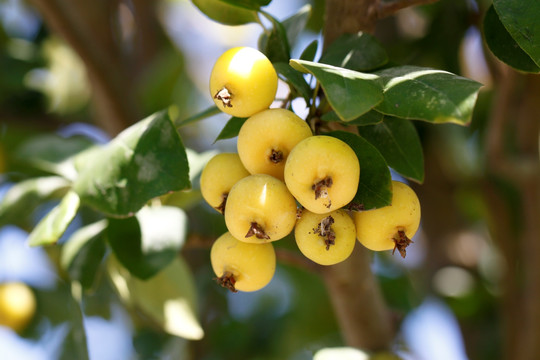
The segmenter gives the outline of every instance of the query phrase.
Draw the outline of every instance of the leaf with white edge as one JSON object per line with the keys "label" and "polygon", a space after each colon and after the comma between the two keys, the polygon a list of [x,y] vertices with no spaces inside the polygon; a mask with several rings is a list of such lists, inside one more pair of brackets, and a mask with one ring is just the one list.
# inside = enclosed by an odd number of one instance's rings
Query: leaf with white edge
{"label": "leaf with white edge", "polygon": [[454,123],[466,126],[471,120],[473,111],[479,90],[482,85],[477,82],[445,71],[413,66],[397,66],[374,73],[380,77],[384,91],[384,100],[374,108],[384,114],[409,119],[423,120],[435,123]]}
{"label": "leaf with white edge", "polygon": [[82,202],[112,217],[126,217],[132,215],[153,198],[172,191],[180,190],[190,187],[189,174],[189,166],[184,146],[167,113],[163,111],[150,116],[133,125],[121,133],[107,145],[97,149],[93,149],[80,155],[75,161],[79,168],[79,175],[73,186],[80,197]]}
{"label": "leaf with white edge", "polygon": [[385,159],[388,165],[403,176],[418,182],[422,183],[424,179],[424,170],[423,151],[421,143],[415,127],[409,120],[389,117],[385,117],[384,121],[375,125],[357,127],[359,134],[377,148]]}
{"label": "leaf with white edge", "polygon": [[538,20],[538,14],[540,14],[540,1],[534,0],[494,0],[493,5],[502,23],[516,42],[531,58],[540,67],[540,23]]}
{"label": "leaf with white edge", "polygon": [[70,183],[65,178],[54,176],[49,177],[41,177],[25,180],[11,186],[0,202],[0,226],[11,224],[25,228],[28,224],[32,212],[30,209],[34,209],[40,204],[48,200],[55,198],[59,198],[66,194],[70,187]]}
{"label": "leaf with white edge", "polygon": [[369,360],[370,356],[365,352],[355,348],[349,347],[335,347],[333,348],[324,348],[317,351],[314,355],[313,360],[337,360],[335,359],[344,360]]}
{"label": "leaf with white edge", "polygon": [[356,34],[345,34],[335,40],[325,51],[321,57],[320,62],[357,71],[366,71],[375,69],[385,65],[388,61],[388,56],[386,52],[374,36],[361,32]]}
{"label": "leaf with white edge", "polygon": [[135,276],[142,279],[148,279],[155,275],[171,262],[177,255],[184,243],[187,232],[187,216],[183,210],[177,207],[162,206],[158,207],[145,207],[138,212],[135,217],[124,219],[109,219],[107,230],[107,239],[119,261]]}
{"label": "leaf with white edge", "polygon": [[68,272],[71,279],[79,282],[86,289],[91,288],[93,284],[97,270],[102,262],[106,249],[103,237],[104,231],[108,225],[106,220],[99,221],[85,226],[75,231],[62,247],[60,262],[62,269]]}
{"label": "leaf with white edge", "polygon": [[359,206],[364,210],[379,208],[390,205],[392,198],[391,175],[387,164],[384,158],[377,149],[377,148],[361,137],[353,133],[342,131],[334,131],[326,134],[337,138],[348,144],[355,152],[358,158],[360,166],[360,180],[357,192],[351,203],[352,207]]}
{"label": "leaf with white edge", "polygon": [[255,11],[237,7],[219,0],[192,0],[193,4],[203,13],[211,19],[222,24],[233,26],[257,22],[258,18]]}
{"label": "leaf with white edge", "polygon": [[74,191],[69,191],[63,198],[58,205],[51,210],[36,226],[30,234],[28,240],[29,246],[36,246],[51,245],[56,243],[64,233],[78,211],[80,203],[79,197]]}
{"label": "leaf with white edge", "polygon": [[220,0],[223,2],[239,7],[247,9],[259,11],[261,7],[268,5],[272,1],[270,0]]}
{"label": "leaf with white edge", "polygon": [[197,318],[197,305],[194,279],[188,266],[181,257],[177,257],[165,268],[152,279],[145,281],[132,277],[128,271],[124,268],[120,264],[114,257],[110,257],[107,268],[112,281],[123,301],[146,314],[160,325],[169,334],[192,340],[199,340],[203,338],[204,332]]}
{"label": "leaf with white edge", "polygon": [[520,71],[535,73],[540,72],[540,68],[531,58],[517,43],[512,37],[501,22],[492,4],[485,14],[483,23],[484,35],[487,44],[494,55],[502,61],[514,68]]}
{"label": "leaf with white edge", "polygon": [[383,100],[382,88],[376,75],[359,72],[330,65],[295,59],[290,59],[290,65],[297,70],[306,73],[310,73],[316,77],[324,91],[329,102],[333,109],[342,121],[350,121],[355,119],[367,112]]}

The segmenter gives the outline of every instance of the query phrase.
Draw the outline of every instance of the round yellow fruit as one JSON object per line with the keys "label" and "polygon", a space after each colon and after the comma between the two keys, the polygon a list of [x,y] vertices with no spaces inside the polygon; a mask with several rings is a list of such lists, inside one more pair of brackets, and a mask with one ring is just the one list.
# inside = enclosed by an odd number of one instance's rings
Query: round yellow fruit
{"label": "round yellow fruit", "polygon": [[404,258],[406,254],[406,248],[412,241],[410,240],[415,234],[419,227],[421,215],[421,210],[418,198],[414,191],[407,185],[401,182],[396,181],[392,181],[392,187],[393,193],[391,205],[377,209],[356,212],[353,216],[356,228],[358,241],[369,249],[376,251],[393,250],[397,249]]}
{"label": "round yellow fruit", "polygon": [[332,265],[343,261],[349,257],[353,250],[356,242],[356,232],[354,223],[351,217],[343,210],[336,210],[326,214],[316,214],[304,209],[295,227],[295,236],[296,242],[300,250],[306,257],[315,262],[322,265]]}
{"label": "round yellow fruit", "polygon": [[289,155],[285,164],[284,175],[285,182],[290,191],[300,204],[310,211],[318,214],[325,213],[338,209],[349,203],[356,194],[359,182],[360,166],[357,156],[350,146],[341,140],[330,136],[319,135],[309,137],[303,140],[295,146]]}
{"label": "round yellow fruit", "polygon": [[313,135],[307,123],[290,110],[282,109],[266,109],[250,117],[242,126],[238,134],[237,147],[239,156],[246,169],[253,174],[268,174],[282,180],[286,159],[293,148],[302,140]]}
{"label": "round yellow fruit", "polygon": [[32,319],[36,311],[36,300],[33,292],[26,284],[18,282],[10,282],[6,283],[0,284],[0,325],[9,327],[15,331],[20,332],[25,329]]}
{"label": "round yellow fruit", "polygon": [[225,220],[228,230],[235,238],[246,242],[261,243],[278,240],[286,236],[293,230],[296,220],[296,214],[297,208],[295,200],[283,182],[269,175],[263,174],[255,174],[242,179],[235,184],[229,193],[225,215]]}
{"label": "round yellow fruit", "polygon": [[219,57],[212,70],[210,78],[210,92],[217,107],[222,111],[233,116],[242,117],[248,117],[269,107],[273,101],[277,91],[278,77],[273,65],[265,55],[256,49],[248,47],[236,47],[228,50]]}
{"label": "round yellow fruit", "polygon": [[221,153],[214,156],[206,165],[201,173],[200,182],[200,188],[203,197],[208,204],[217,210],[224,214],[228,195],[232,187],[241,179],[250,175],[243,165],[237,153]]}
{"label": "round yellow fruit", "polygon": [[246,243],[235,238],[228,232],[218,238],[212,246],[210,255],[212,268],[217,277],[218,283],[234,292],[239,291],[249,292],[259,290],[268,284],[271,280],[275,272],[276,264],[276,258],[274,249],[272,243],[258,244]]}

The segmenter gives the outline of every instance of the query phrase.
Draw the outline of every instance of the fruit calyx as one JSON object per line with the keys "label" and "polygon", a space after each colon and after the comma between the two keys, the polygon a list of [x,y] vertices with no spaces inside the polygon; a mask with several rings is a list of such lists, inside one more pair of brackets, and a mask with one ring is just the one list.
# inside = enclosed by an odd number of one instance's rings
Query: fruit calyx
{"label": "fruit calyx", "polygon": [[215,207],[215,209],[219,211],[223,216],[225,212],[225,211],[228,194],[229,193],[223,193],[221,197],[222,199],[222,201],[219,206]]}
{"label": "fruit calyx", "polygon": [[216,278],[215,277],[216,282],[221,286],[228,289],[229,290],[234,293],[238,292],[238,291],[235,287],[236,280],[231,272],[227,271],[221,276]]}
{"label": "fruit calyx", "polygon": [[279,150],[273,149],[272,149],[270,154],[269,159],[272,163],[277,164],[283,161],[284,157],[283,152]]}
{"label": "fruit calyx", "polygon": [[[333,181],[331,177],[328,176],[323,179],[313,184],[311,188],[314,191],[315,195],[315,200],[319,199],[320,198],[328,198],[328,193],[327,189],[331,187],[333,183]],[[330,208],[331,206],[331,201],[332,200],[328,199],[328,203],[325,207]]]}
{"label": "fruit calyx", "polygon": [[318,228],[313,229],[315,233],[324,238],[324,241],[326,246],[326,250],[329,250],[331,245],[335,245],[336,234],[332,228],[332,224],[334,223],[334,218],[331,216],[327,216],[321,220],[317,227]]}
{"label": "fruit calyx", "polygon": [[214,98],[221,101],[224,107],[230,107],[234,106],[231,103],[232,95],[226,87],[223,87],[222,89],[217,92],[214,96]]}
{"label": "fruit calyx", "polygon": [[405,231],[401,230],[399,230],[393,238],[393,240],[395,244],[392,254],[394,254],[395,250],[397,249],[402,257],[403,258],[407,257],[406,256],[406,249],[413,241],[406,236]]}
{"label": "fruit calyx", "polygon": [[258,239],[262,239],[269,240],[270,238],[264,231],[264,230],[259,224],[255,222],[251,222],[250,227],[245,237],[247,238],[252,236],[256,236]]}

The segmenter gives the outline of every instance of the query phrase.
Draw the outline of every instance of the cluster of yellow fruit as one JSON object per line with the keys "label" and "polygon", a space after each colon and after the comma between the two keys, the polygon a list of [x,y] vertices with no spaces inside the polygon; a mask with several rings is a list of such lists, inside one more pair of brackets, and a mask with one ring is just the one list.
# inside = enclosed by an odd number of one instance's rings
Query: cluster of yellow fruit
{"label": "cluster of yellow fruit", "polygon": [[283,238],[293,231],[299,249],[309,259],[321,265],[331,265],[341,262],[350,256],[357,240],[372,250],[398,249],[403,257],[407,245],[419,226],[420,208],[416,195],[406,184],[393,182],[393,205],[380,209],[350,213],[345,207],[353,200],[358,188],[360,173],[360,164],[354,150],[342,140],[327,135],[314,135],[306,122],[290,110],[269,108],[275,97],[277,89],[277,75],[270,61],[260,51],[246,47],[238,47],[226,51],[216,62],[210,78],[210,90],[216,104],[222,111],[231,115],[248,118],[240,129],[237,140],[237,153],[220,153],[210,160],[203,170],[200,181],[202,195],[208,204],[223,214],[228,231],[216,240],[211,249],[211,264],[220,284],[234,291],[255,291],[267,285],[275,273],[276,257],[272,242]]}

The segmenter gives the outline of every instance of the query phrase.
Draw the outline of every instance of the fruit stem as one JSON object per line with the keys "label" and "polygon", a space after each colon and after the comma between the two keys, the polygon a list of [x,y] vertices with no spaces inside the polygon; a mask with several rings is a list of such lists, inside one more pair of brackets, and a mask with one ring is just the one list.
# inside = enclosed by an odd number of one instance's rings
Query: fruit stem
{"label": "fruit stem", "polygon": [[392,254],[394,254],[395,250],[397,249],[402,257],[403,258],[407,257],[406,256],[406,249],[413,241],[406,236],[405,231],[401,230],[398,230],[397,234],[393,237],[393,240],[395,244]]}
{"label": "fruit stem", "polygon": [[222,103],[224,107],[232,107],[231,101],[232,97],[232,95],[226,87],[224,87],[216,93],[214,97],[216,99],[220,100]]}
{"label": "fruit stem", "polygon": [[252,236],[254,235],[259,239],[264,239],[269,240],[270,238],[264,231],[264,230],[259,224],[255,222],[251,222],[250,227],[245,237],[247,238]]}
{"label": "fruit stem", "polygon": [[221,286],[228,289],[229,290],[234,293],[238,292],[238,291],[235,287],[236,280],[231,272],[227,271],[220,277],[216,278],[215,277],[216,282]]}

